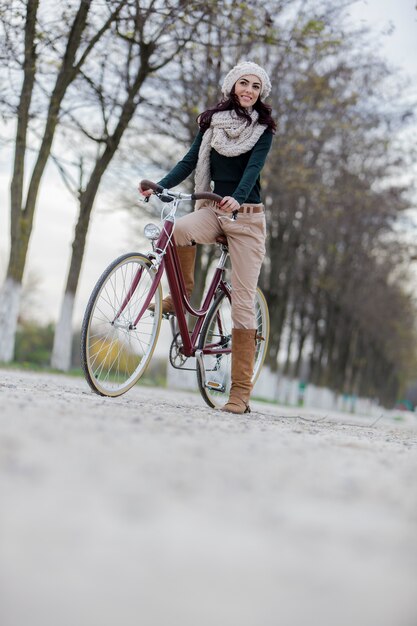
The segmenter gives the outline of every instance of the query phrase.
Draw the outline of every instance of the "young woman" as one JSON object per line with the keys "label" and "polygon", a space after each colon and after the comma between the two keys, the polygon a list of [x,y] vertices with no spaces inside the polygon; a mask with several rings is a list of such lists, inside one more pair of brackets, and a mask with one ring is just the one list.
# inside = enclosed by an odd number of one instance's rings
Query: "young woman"
{"label": "young woman", "polygon": [[[258,279],[265,252],[265,216],[260,194],[260,174],[271,146],[272,138],[276,125],[271,116],[271,108],[262,102],[272,90],[270,80],[265,70],[255,63],[246,61],[235,66],[226,76],[222,86],[223,100],[214,107],[206,110],[197,118],[200,129],[187,155],[158,183],[167,189],[178,185],[195,170],[195,191],[213,191],[224,198],[219,205],[206,201],[196,201],[196,211],[177,220],[174,234],[187,291],[190,296],[194,285],[195,243],[212,244],[220,234],[227,236],[231,262],[232,306],[232,382],[229,400],[222,410],[240,414],[250,411],[249,404],[255,352],[255,325],[254,302]],[[173,308],[171,297],[167,296],[163,302],[163,312],[172,312]],[[139,189],[144,196],[153,193]],[[236,220],[232,219],[233,211],[238,211]]]}

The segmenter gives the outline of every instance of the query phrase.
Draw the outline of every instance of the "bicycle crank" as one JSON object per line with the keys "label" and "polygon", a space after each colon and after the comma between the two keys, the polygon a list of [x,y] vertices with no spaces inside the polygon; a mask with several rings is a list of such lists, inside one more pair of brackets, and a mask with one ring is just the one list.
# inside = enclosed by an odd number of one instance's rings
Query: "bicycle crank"
{"label": "bicycle crank", "polygon": [[171,344],[169,353],[169,357],[171,365],[176,369],[186,370],[191,371],[196,371],[196,367],[184,367],[190,357],[185,356],[181,351],[182,345],[182,340],[181,336],[179,332],[177,332]]}

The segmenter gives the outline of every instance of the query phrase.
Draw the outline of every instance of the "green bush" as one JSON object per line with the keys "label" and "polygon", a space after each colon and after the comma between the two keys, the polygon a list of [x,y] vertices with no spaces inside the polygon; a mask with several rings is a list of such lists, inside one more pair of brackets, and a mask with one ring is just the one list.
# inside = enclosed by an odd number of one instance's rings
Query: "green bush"
{"label": "green bush", "polygon": [[46,326],[40,326],[33,322],[26,322],[20,325],[16,335],[15,354],[15,361],[19,363],[28,363],[40,366],[49,366],[53,344],[54,328],[53,323]]}

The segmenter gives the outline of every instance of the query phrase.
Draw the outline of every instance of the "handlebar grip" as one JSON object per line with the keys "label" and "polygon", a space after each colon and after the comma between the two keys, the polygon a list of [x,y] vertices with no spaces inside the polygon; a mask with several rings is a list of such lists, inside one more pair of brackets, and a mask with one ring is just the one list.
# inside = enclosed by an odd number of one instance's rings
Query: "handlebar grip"
{"label": "handlebar grip", "polygon": [[159,193],[163,192],[163,187],[149,180],[145,179],[144,179],[140,181],[140,185],[142,189],[142,190],[146,191],[146,190],[150,189]]}
{"label": "handlebar grip", "polygon": [[213,201],[217,203],[221,202],[223,198],[217,194],[210,192],[198,192],[192,194],[192,199],[195,200],[209,200]]}

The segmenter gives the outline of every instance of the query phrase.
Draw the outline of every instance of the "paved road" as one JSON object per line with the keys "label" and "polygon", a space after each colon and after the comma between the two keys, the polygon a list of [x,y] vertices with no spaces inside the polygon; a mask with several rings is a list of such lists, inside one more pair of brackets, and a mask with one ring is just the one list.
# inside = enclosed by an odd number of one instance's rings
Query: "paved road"
{"label": "paved road", "polygon": [[121,399],[111,400],[93,395],[81,379],[0,370],[0,624],[8,626],[417,626],[417,418],[402,422],[302,411],[258,403],[249,416],[231,416],[207,409],[198,395],[138,386]]}

